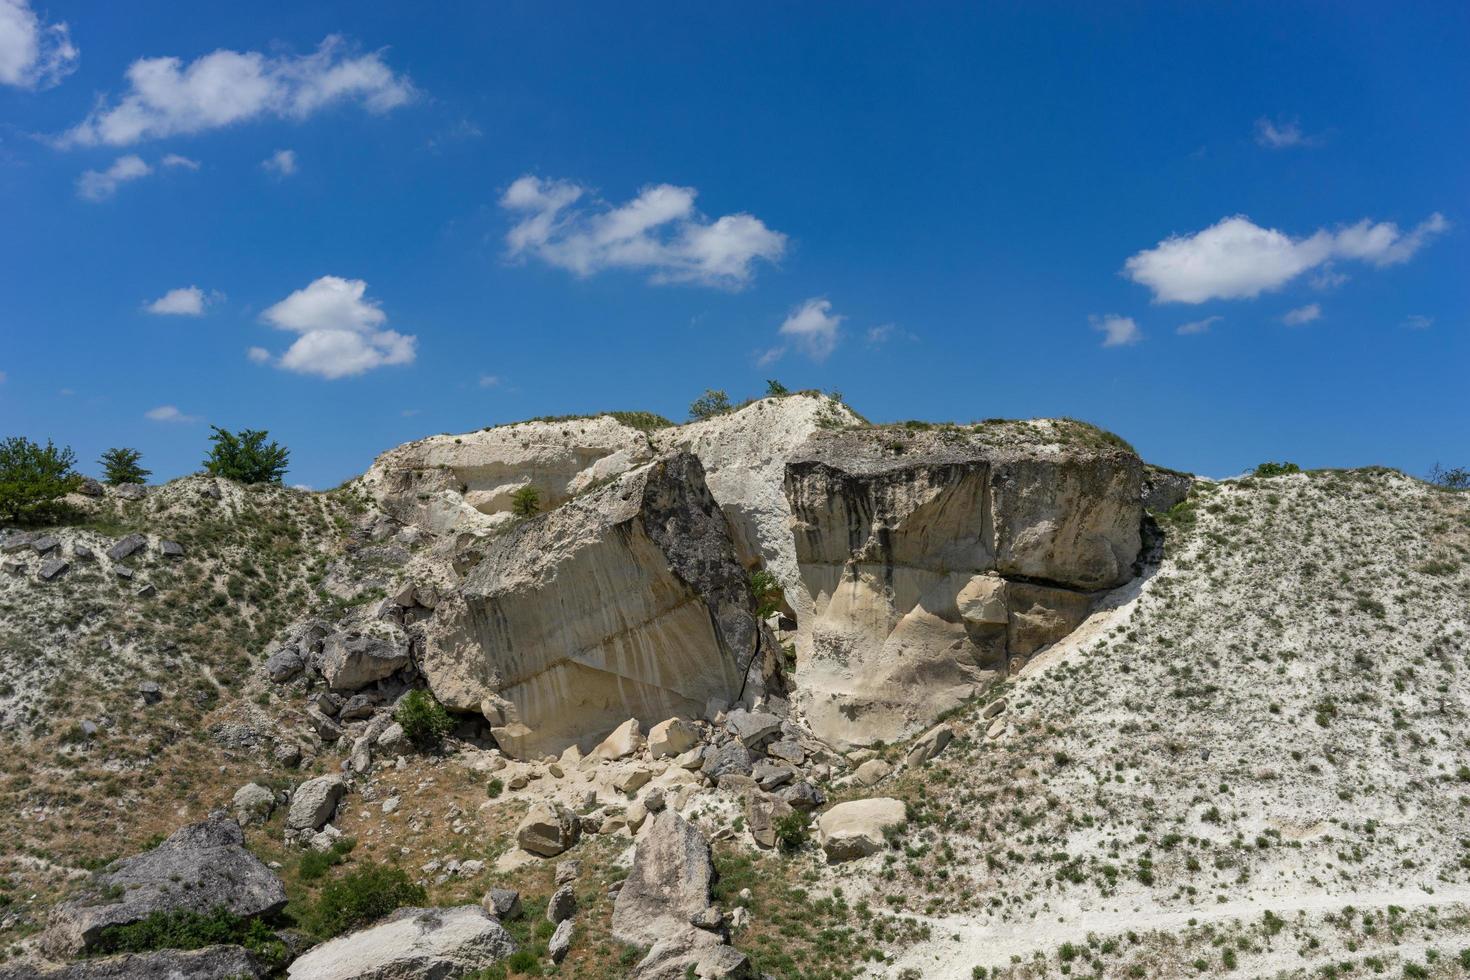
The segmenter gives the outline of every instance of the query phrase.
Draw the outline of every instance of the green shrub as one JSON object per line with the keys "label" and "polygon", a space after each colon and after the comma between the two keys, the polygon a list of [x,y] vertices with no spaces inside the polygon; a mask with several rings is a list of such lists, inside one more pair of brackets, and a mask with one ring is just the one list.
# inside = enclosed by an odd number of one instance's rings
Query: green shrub
{"label": "green shrub", "polygon": [[750,575],[749,584],[756,607],[757,616],[762,619],[766,619],[778,612],[784,600],[784,593],[773,574],[765,569],[760,569]]}
{"label": "green shrub", "polygon": [[236,917],[227,907],[221,906],[206,914],[187,910],[156,911],[142,921],[104,929],[90,953],[97,955],[126,952],[145,952],[163,949],[191,950],[219,944],[241,945],[267,963],[282,963],[287,950],[267,924],[260,919]]}
{"label": "green shrub", "polygon": [[299,873],[302,880],[311,881],[321,878],[332,867],[342,863],[355,846],[356,842],[353,837],[342,837],[335,841],[330,849],[324,852],[309,850],[304,853],[299,862]]}
{"label": "green shrub", "polygon": [[777,843],[781,850],[789,853],[798,851],[803,847],[809,838],[809,833],[806,818],[799,812],[794,812],[785,815],[777,820],[774,827]]}
{"label": "green shrub", "polygon": [[722,390],[707,389],[704,394],[695,400],[690,406],[689,415],[691,421],[700,421],[731,412],[733,407],[730,402],[727,394]]}
{"label": "green shrub", "polygon": [[356,928],[367,925],[400,908],[425,904],[427,897],[425,889],[413,883],[402,869],[374,864],[349,872],[340,879],[327,884],[303,918],[303,924],[313,933],[323,938],[331,938]]}
{"label": "green shrub", "polygon": [[768,379],[766,383],[766,397],[778,397],[790,394],[789,389],[779,381],[775,379]]}
{"label": "green shrub", "polygon": [[540,492],[535,486],[527,485],[515,491],[512,496],[511,509],[516,516],[525,518],[533,516],[539,512],[540,506]]}
{"label": "green shrub", "polygon": [[1470,468],[1461,467],[1445,468],[1436,463],[1427,478],[1429,482],[1446,489],[1457,490],[1465,490],[1470,489]]}
{"label": "green shrub", "polygon": [[111,485],[130,484],[142,484],[152,472],[140,466],[141,454],[137,449],[116,447],[105,451],[99,460],[104,472],[104,482]]}
{"label": "green shrub", "polygon": [[1301,469],[1297,464],[1290,462],[1272,462],[1268,461],[1257,466],[1253,472],[1253,476],[1266,478],[1289,474],[1300,473]]}
{"label": "green shrub", "polygon": [[268,431],[243,429],[238,433],[232,433],[217,426],[211,426],[213,433],[210,438],[213,446],[203,465],[209,473],[245,484],[273,483],[280,484],[288,466],[289,451],[274,441],[267,443]]}
{"label": "green shrub", "polygon": [[395,720],[403,727],[406,736],[422,749],[435,749],[454,727],[454,720],[432,694],[424,690],[417,689],[408,693],[399,704],[394,715]]}
{"label": "green shrub", "polygon": [[78,488],[82,478],[74,472],[75,456],[70,448],[58,449],[49,440],[44,447],[23,437],[12,437],[0,443],[0,521],[13,521],[25,523],[43,523],[59,519],[65,511],[60,499]]}
{"label": "green shrub", "polygon": [[487,784],[487,796],[492,799],[499,797],[502,793],[504,789],[504,784],[502,780],[497,777],[492,777]]}

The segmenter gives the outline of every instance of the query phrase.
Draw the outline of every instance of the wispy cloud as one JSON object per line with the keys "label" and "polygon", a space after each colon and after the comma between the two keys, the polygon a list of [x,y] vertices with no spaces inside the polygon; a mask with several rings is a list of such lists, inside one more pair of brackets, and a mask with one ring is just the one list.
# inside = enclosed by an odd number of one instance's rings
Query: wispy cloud
{"label": "wispy cloud", "polygon": [[126,155],[116,159],[112,165],[105,170],[86,170],[77,181],[77,194],[82,198],[93,202],[104,200],[114,195],[119,187],[124,183],[140,179],[152,173],[152,167],[137,155]]}
{"label": "wispy cloud", "polygon": [[1092,329],[1104,334],[1103,347],[1118,347],[1135,345],[1143,340],[1143,334],[1133,318],[1113,314],[1089,315],[1089,322]]}
{"label": "wispy cloud", "polygon": [[77,68],[80,53],[71,40],[66,22],[46,23],[33,11],[28,0],[0,0],[0,84],[26,89],[44,89],[54,86]]}
{"label": "wispy cloud", "polygon": [[1320,304],[1312,303],[1291,310],[1281,317],[1283,323],[1289,326],[1300,326],[1321,319],[1322,311]]}
{"label": "wispy cloud", "polygon": [[1251,298],[1281,287],[1306,272],[1326,265],[1331,260],[1353,260],[1380,267],[1406,262],[1450,224],[1442,215],[1435,213],[1407,232],[1392,222],[1373,222],[1367,219],[1332,231],[1322,229],[1305,238],[1294,238],[1278,230],[1259,227],[1242,215],[1227,218],[1210,227],[1189,235],[1175,235],[1128,258],[1122,271],[1128,278],[1153,290],[1155,302],[1201,303],[1213,299]]}
{"label": "wispy cloud", "polygon": [[296,153],[291,149],[280,149],[261,162],[261,167],[267,172],[278,177],[284,177],[292,175],[297,172],[298,164]]}
{"label": "wispy cloud", "polygon": [[61,146],[128,145],[145,140],[205,131],[267,117],[301,121],[331,105],[353,101],[378,114],[408,103],[417,93],[407,77],[390,69],[380,52],[354,54],[342,36],[328,36],[312,54],[270,56],[252,51],[217,50],[186,64],[178,56],[137,59],[126,71],[127,91],[117,102],[104,98],[87,118],[57,139]]}
{"label": "wispy cloud", "polygon": [[1403,320],[1401,325],[1406,329],[1419,330],[1426,330],[1432,327],[1435,321],[1434,317],[1425,315],[1414,314],[1408,316]]}
{"label": "wispy cloud", "polygon": [[1176,333],[1182,335],[1193,335],[1208,332],[1212,325],[1223,320],[1223,316],[1216,315],[1185,323],[1176,328]]}
{"label": "wispy cloud", "polygon": [[1257,120],[1255,128],[1255,139],[1258,144],[1273,149],[1314,146],[1320,144],[1320,137],[1309,136],[1303,132],[1298,121],[1294,119],[1273,121],[1264,117]]}
{"label": "wispy cloud", "polygon": [[505,237],[511,257],[531,256],[584,277],[609,269],[646,271],[654,283],[691,283],[737,289],[752,280],[757,261],[776,262],[784,252],[787,238],[750,214],[737,213],[710,220],[695,209],[696,189],[663,184],[646,186],[633,200],[616,206],[589,199],[588,189],[571,182],[547,180],[527,175],[516,180],[502,196],[500,206],[519,218]]}
{"label": "wispy cloud", "polygon": [[200,421],[199,417],[182,413],[176,406],[169,404],[153,408],[144,413],[147,419],[158,422],[173,423],[192,423]]}

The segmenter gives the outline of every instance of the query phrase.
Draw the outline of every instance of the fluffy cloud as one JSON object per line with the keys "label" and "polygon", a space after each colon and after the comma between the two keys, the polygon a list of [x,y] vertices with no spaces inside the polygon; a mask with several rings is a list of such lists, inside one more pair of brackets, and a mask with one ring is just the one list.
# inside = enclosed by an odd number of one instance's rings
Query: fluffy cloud
{"label": "fluffy cloud", "polygon": [[1134,319],[1113,314],[1089,316],[1089,322],[1093,330],[1101,332],[1105,335],[1102,343],[1103,347],[1131,346],[1138,343],[1144,338]]}
{"label": "fluffy cloud", "polygon": [[77,181],[77,193],[81,198],[92,201],[100,201],[112,196],[121,184],[142,178],[153,172],[152,167],[135,154],[119,157],[106,171],[86,170]]}
{"label": "fluffy cloud", "polygon": [[365,298],[367,282],[325,275],[264,311],[262,319],[276,327],[301,334],[279,359],[279,366],[288,370],[333,379],[359,374],[382,366],[412,363],[415,358],[416,337],[385,329],[387,317],[378,304]]}
{"label": "fluffy cloud", "polygon": [[258,364],[268,364],[271,359],[271,353],[265,348],[257,346],[252,346],[247,349],[246,354],[247,358],[251,363]]}
{"label": "fluffy cloud", "polygon": [[781,335],[788,338],[814,360],[819,361],[826,359],[833,351],[838,343],[840,323],[846,318],[832,313],[830,300],[814,297],[802,303],[789,314],[779,329]]}
{"label": "fluffy cloud", "polygon": [[68,27],[65,23],[45,24],[31,8],[28,0],[0,0],[0,84],[29,89],[47,88],[57,84],[77,67],[79,52],[71,42]]}
{"label": "fluffy cloud", "polygon": [[294,174],[297,170],[297,158],[294,150],[288,149],[283,149],[277,151],[261,163],[261,167],[269,173],[279,177],[284,177]]}
{"label": "fluffy cloud", "polygon": [[105,100],[83,121],[58,140],[64,145],[127,145],[143,140],[204,131],[267,116],[299,121],[328,106],[347,101],[361,102],[371,112],[386,112],[411,100],[416,92],[407,78],[389,68],[379,52],[353,56],[341,36],[328,36],[313,54],[269,57],[259,52],[215,51],[186,64],[177,57],[144,58],[134,62],[125,72],[129,90],[115,103]]}
{"label": "fluffy cloud", "polygon": [[173,168],[182,168],[193,171],[197,171],[200,167],[200,163],[196,161],[178,154],[171,153],[164,156],[161,161],[162,166]]}
{"label": "fluffy cloud", "polygon": [[1274,149],[1310,146],[1317,145],[1318,139],[1303,133],[1298,122],[1293,120],[1276,123],[1265,117],[1256,121],[1255,138],[1259,145]]}
{"label": "fluffy cloud", "polygon": [[1282,322],[1289,326],[1300,326],[1314,321],[1320,318],[1322,314],[1320,304],[1312,303],[1291,310],[1282,317]]}
{"label": "fluffy cloud", "polygon": [[1450,223],[1437,212],[1406,233],[1392,222],[1363,221],[1334,231],[1323,229],[1306,238],[1293,238],[1281,231],[1259,227],[1243,216],[1230,217],[1191,235],[1173,236],[1127,259],[1123,271],[1130,279],[1153,290],[1155,302],[1201,303],[1213,299],[1251,298],[1279,288],[1304,273],[1336,259],[1360,261],[1379,267],[1405,262]]}
{"label": "fluffy cloud", "polygon": [[1207,332],[1214,323],[1223,320],[1223,316],[1217,315],[1198,320],[1185,323],[1176,328],[1176,333],[1183,335],[1192,335]]}
{"label": "fluffy cloud", "polygon": [[206,305],[213,297],[206,295],[203,290],[196,286],[190,286],[170,290],[158,299],[145,305],[144,309],[152,314],[197,316],[202,315]]}
{"label": "fluffy cloud", "polygon": [[173,405],[162,405],[144,412],[146,418],[153,421],[175,423],[191,423],[199,421],[199,417],[185,414]]}
{"label": "fluffy cloud", "polygon": [[788,236],[772,230],[752,214],[730,214],[711,221],[695,209],[696,189],[665,184],[645,187],[635,199],[616,207],[597,202],[576,206],[589,195],[586,189],[568,181],[550,181],[527,175],[516,180],[501,197],[501,207],[520,217],[505,238],[512,257],[532,256],[583,277],[608,269],[646,270],[654,283],[690,282],[738,289],[754,276],[753,265],[759,260],[774,262],[783,255]]}

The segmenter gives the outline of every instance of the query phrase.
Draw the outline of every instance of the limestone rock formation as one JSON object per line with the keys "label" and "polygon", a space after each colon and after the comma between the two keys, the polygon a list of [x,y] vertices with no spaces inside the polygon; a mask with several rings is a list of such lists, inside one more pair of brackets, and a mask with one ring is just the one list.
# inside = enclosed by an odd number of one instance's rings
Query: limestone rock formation
{"label": "limestone rock formation", "polygon": [[653,455],[646,433],[608,414],[591,418],[516,423],[455,436],[441,435],[402,445],[379,456],[362,481],[384,511],[400,520],[439,534],[490,528],[509,521],[515,492],[529,486],[537,491],[541,509],[549,509],[603,481],[650,460]]}
{"label": "limestone rock formation", "polygon": [[411,977],[459,977],[479,971],[515,953],[515,941],[497,920],[475,904],[445,909],[401,909],[381,923],[318,945],[291,963],[286,975],[292,980],[404,980]]}
{"label": "limestone rock formation", "polygon": [[799,617],[808,611],[792,542],[790,506],[783,490],[785,464],[814,433],[859,423],[858,417],[840,401],[815,392],[759,400],[734,412],[706,420],[655,432],[652,438],[661,450],[685,450],[698,456],[704,468],[709,489],[731,523],[739,557],[748,566],[763,564],[782,586]]}
{"label": "limestone rock formation", "polygon": [[817,734],[841,746],[908,736],[1041,647],[1071,632],[1087,614],[1094,594],[1131,579],[1140,544],[1140,462],[1132,452],[1113,445],[1080,423],[1041,421],[937,430],[873,429],[816,433],[786,467],[786,491],[793,515],[796,557],[815,614],[798,621],[798,683],[808,720]]}
{"label": "limestone rock formation", "polygon": [[427,625],[422,669],[437,697],[452,709],[484,711],[502,748],[519,756],[559,752],[573,743],[586,750],[616,726],[634,717],[644,730],[674,715],[698,717],[710,698],[732,699],[761,641],[745,573],[735,557],[728,524],[706,486],[700,461],[690,454],[675,454],[637,469],[546,514],[519,523],[486,544],[486,554],[457,591],[442,598]]}
{"label": "limestone rock formation", "polygon": [[286,893],[279,878],[244,848],[240,825],[225,817],[216,817],[179,829],[155,849],[121,861],[95,878],[91,893],[55,908],[45,940],[46,948],[59,955],[73,955],[94,946],[104,929],[140,921],[155,912],[177,909],[208,910],[223,906],[239,917],[272,915],[286,905]]}
{"label": "limestone rock formation", "polygon": [[905,806],[900,800],[879,797],[846,802],[835,805],[818,818],[818,840],[829,860],[834,863],[860,858],[876,852],[885,846],[884,832],[889,828],[903,826],[907,821]]}

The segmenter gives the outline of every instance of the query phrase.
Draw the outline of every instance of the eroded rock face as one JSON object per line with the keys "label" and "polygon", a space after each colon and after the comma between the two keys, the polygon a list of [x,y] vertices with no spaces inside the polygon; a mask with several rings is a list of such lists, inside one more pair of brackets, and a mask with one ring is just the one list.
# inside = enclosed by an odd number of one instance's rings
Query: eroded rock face
{"label": "eroded rock face", "polygon": [[243,980],[263,977],[267,974],[243,947],[219,944],[196,950],[168,950],[86,959],[52,969],[25,965],[0,967],[0,980],[219,980],[223,978]]}
{"label": "eroded rock face", "polygon": [[1016,423],[1001,434],[983,428],[917,432],[872,429],[816,434],[786,467],[786,492],[793,514],[796,557],[815,614],[799,622],[797,686],[815,733],[843,747],[908,736],[1040,648],[1070,633],[1085,617],[1096,594],[1131,579],[1139,548],[1141,462],[1131,452],[1105,444],[1080,444],[1071,423]]}
{"label": "eroded rock face", "polygon": [[104,929],[140,921],[155,912],[179,909],[208,910],[223,906],[237,916],[266,916],[282,910],[287,899],[280,879],[244,848],[241,827],[231,819],[219,817],[181,828],[155,849],[124,860],[95,878],[93,893],[54,909],[44,945],[56,955],[74,955],[95,945]]}
{"label": "eroded rock face", "polygon": [[439,534],[492,527],[510,520],[513,494],[527,486],[537,489],[542,510],[552,508],[593,485],[646,462],[654,456],[647,436],[641,431],[608,416],[551,422],[523,422],[455,436],[439,435],[400,446],[379,456],[362,480],[384,511],[400,520]]}
{"label": "eroded rock face", "polygon": [[488,967],[516,952],[515,942],[507,931],[477,904],[444,909],[401,909],[381,923],[318,945],[291,963],[286,975],[293,980],[404,980],[411,977],[460,977]]}
{"label": "eroded rock face", "polygon": [[644,730],[672,716],[699,716],[710,698],[732,699],[759,645],[760,634],[743,568],[736,559],[728,524],[706,486],[700,461],[690,454],[676,454],[647,465],[537,518],[523,521],[486,544],[484,557],[456,592],[441,599],[427,627],[422,669],[437,697],[452,709],[483,711],[503,749],[518,755],[558,753],[572,743],[587,751],[618,724],[636,718]]}

